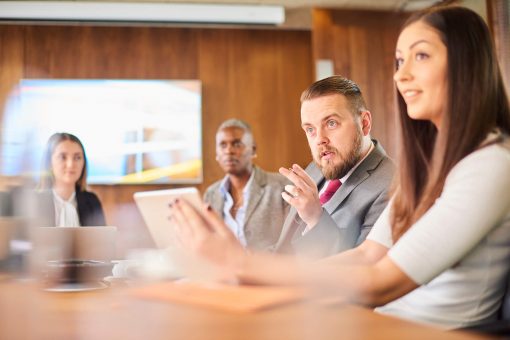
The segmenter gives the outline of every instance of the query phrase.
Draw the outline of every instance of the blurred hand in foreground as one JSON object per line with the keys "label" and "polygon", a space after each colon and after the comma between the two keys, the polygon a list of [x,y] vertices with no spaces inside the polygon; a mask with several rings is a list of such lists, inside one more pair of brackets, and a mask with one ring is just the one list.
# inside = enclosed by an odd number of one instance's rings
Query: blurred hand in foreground
{"label": "blurred hand in foreground", "polygon": [[175,236],[177,240],[183,248],[209,260],[214,263],[234,272],[240,267],[245,255],[245,250],[219,216],[213,211],[209,205],[204,205],[203,209],[199,211],[183,199],[178,199],[171,204],[170,208],[171,218],[175,227]]}

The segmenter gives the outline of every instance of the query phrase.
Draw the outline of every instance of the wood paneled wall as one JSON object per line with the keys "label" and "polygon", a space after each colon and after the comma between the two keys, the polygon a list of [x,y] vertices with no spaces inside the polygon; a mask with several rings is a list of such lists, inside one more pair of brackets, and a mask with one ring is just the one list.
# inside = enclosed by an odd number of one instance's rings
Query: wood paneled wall
{"label": "wood paneled wall", "polygon": [[[251,122],[258,145],[258,157],[255,162],[267,170],[275,171],[281,166],[288,166],[292,163],[306,165],[311,158],[306,139],[300,127],[299,110],[299,95],[313,80],[311,42],[311,33],[306,31],[150,27],[35,26],[6,26],[0,26],[0,100],[4,99],[12,87],[21,78],[71,78],[198,79],[202,80],[204,183],[198,186],[202,191],[210,184],[224,175],[215,160],[214,136],[217,126],[227,118],[237,117]],[[150,244],[148,236],[144,231],[142,219],[133,204],[132,195],[135,191],[168,188],[168,186],[93,186],[93,190],[100,196],[104,206],[108,223],[129,232],[122,233],[122,249]]]}
{"label": "wood paneled wall", "polygon": [[372,114],[373,119],[372,136],[380,141],[390,156],[395,157],[397,143],[395,135],[395,110],[396,106],[393,79],[395,52],[395,47],[400,27],[405,17],[401,14],[386,12],[323,9],[314,9],[312,16],[313,22],[312,39],[314,60],[323,59],[331,59],[334,64],[334,72],[355,81],[361,88],[368,107]]}

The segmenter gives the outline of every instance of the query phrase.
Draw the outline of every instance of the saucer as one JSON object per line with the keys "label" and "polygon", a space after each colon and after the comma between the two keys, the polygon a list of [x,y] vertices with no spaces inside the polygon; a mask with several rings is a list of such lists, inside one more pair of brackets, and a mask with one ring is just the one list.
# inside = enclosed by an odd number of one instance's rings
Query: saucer
{"label": "saucer", "polygon": [[109,287],[109,285],[101,281],[96,282],[74,283],[57,284],[59,285],[46,288],[43,290],[50,292],[71,292],[90,291],[104,289]]}

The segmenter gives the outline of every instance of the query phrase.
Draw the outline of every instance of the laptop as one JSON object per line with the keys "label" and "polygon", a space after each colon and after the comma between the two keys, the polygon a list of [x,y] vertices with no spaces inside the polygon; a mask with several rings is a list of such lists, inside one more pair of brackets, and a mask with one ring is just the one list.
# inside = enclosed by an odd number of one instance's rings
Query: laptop
{"label": "laptop", "polygon": [[199,192],[195,187],[186,187],[184,188],[138,192],[134,193],[134,199],[140,211],[149,232],[158,248],[167,248],[175,245],[175,240],[173,231],[172,222],[168,217],[170,216],[169,204],[177,198],[185,199],[198,209],[202,206],[202,201],[200,197]]}
{"label": "laptop", "polygon": [[116,249],[115,245],[117,228],[112,226],[84,226],[80,227],[37,227],[33,229],[32,240],[32,251],[39,261],[79,260],[107,261],[108,262],[116,258]]}

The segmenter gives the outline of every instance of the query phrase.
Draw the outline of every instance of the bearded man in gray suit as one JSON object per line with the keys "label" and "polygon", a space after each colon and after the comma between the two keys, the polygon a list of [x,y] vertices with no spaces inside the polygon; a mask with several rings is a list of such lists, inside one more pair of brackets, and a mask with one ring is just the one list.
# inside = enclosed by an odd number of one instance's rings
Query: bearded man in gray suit
{"label": "bearded man in gray suit", "polygon": [[282,199],[281,194],[284,190],[285,185],[289,183],[286,178],[277,173],[266,172],[252,163],[256,155],[256,146],[251,127],[244,121],[237,119],[229,119],[221,124],[216,135],[216,159],[226,175],[223,179],[212,184],[204,194],[204,200],[219,214],[241,244],[249,249],[266,250],[272,250],[280,235],[283,223],[290,206]]}
{"label": "bearded man in gray suit", "polygon": [[315,259],[332,255],[357,246],[363,241],[388,202],[388,191],[394,172],[394,165],[385,152],[380,143],[370,137],[372,119],[358,86],[352,81],[336,75],[316,82],[303,92],[301,99],[301,120],[314,160],[305,170],[295,163],[290,169],[280,167],[280,173],[289,179],[294,185],[287,185],[282,196],[292,207],[284,223],[281,235],[274,250],[281,253],[291,253]]}

